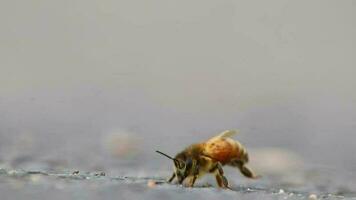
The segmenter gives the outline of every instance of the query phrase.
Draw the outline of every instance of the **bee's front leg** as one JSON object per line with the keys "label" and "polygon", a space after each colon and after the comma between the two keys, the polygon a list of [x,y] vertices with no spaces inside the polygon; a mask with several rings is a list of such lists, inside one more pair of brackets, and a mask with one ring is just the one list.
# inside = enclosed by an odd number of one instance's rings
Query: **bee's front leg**
{"label": "bee's front leg", "polygon": [[173,172],[172,176],[169,178],[167,182],[170,183],[173,181],[176,176],[175,172]]}
{"label": "bee's front leg", "polygon": [[199,169],[200,171],[199,167],[200,168],[199,164],[195,164],[194,167],[193,172],[193,176],[190,181],[189,186],[189,187],[193,187],[197,178],[199,174]]}

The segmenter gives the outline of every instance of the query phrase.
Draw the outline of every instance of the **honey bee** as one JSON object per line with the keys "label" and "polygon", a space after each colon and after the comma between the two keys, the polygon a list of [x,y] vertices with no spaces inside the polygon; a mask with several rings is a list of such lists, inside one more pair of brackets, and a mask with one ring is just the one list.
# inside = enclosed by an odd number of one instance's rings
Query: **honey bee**
{"label": "honey bee", "polygon": [[224,172],[222,167],[226,165],[238,168],[243,175],[248,178],[255,179],[259,178],[260,176],[255,174],[251,169],[246,166],[249,160],[248,154],[245,148],[237,141],[230,138],[238,132],[234,130],[227,130],[211,138],[204,142],[191,145],[178,154],[173,158],[159,151],[155,151],[165,156],[174,161],[174,171],[172,175],[168,180],[168,182],[172,182],[176,177],[179,184],[183,184],[186,179],[188,180],[187,186],[192,187],[197,179],[208,173],[214,174],[219,187],[225,188],[229,188],[228,179],[224,176]]}

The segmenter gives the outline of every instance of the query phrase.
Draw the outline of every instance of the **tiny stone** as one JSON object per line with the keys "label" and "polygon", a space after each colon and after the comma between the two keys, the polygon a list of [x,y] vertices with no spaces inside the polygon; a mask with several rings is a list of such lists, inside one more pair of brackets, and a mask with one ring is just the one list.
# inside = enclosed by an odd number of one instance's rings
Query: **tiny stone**
{"label": "tiny stone", "polygon": [[284,190],[282,189],[280,189],[279,192],[279,194],[284,194]]}

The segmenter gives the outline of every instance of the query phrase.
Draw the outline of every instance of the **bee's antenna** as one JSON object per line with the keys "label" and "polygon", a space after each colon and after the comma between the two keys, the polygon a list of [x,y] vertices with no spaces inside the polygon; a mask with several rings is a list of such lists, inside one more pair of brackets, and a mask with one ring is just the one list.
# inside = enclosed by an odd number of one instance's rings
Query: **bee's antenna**
{"label": "bee's antenna", "polygon": [[174,161],[178,161],[174,158],[173,158],[170,156],[160,151],[156,150],[156,152]]}

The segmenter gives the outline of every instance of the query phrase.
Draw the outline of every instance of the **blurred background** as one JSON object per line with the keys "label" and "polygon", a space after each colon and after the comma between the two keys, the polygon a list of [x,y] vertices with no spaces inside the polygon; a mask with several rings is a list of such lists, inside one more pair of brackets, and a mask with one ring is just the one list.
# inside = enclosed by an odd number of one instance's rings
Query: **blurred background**
{"label": "blurred background", "polygon": [[327,168],[343,171],[356,171],[355,139],[356,117],[356,2],[351,0],[337,1],[215,1],[211,0],[185,1],[146,1],[48,0],[8,1],[4,0],[0,10],[0,166],[17,169],[68,169],[103,170],[117,175],[130,174],[141,176],[149,175],[168,176],[172,163],[153,151],[157,149],[173,155],[191,143],[204,140],[226,129],[238,129],[242,132],[235,138],[242,142],[250,152],[253,167],[267,173],[276,169],[289,171],[297,165]]}

